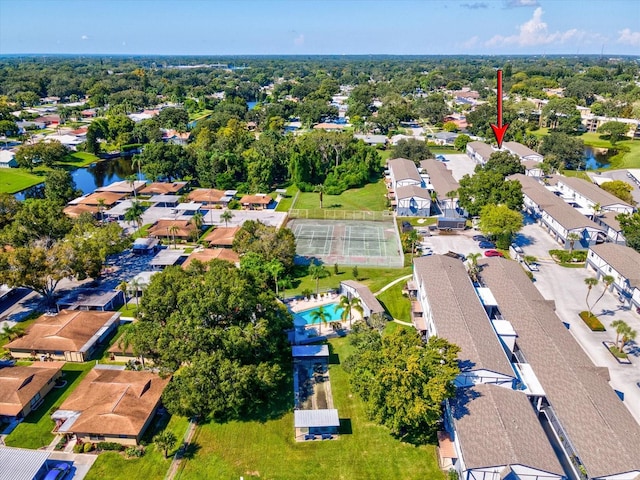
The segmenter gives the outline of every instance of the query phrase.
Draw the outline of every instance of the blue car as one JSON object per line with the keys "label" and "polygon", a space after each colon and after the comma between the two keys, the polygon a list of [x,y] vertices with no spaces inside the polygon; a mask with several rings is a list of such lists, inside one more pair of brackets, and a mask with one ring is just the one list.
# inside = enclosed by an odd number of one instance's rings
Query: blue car
{"label": "blue car", "polygon": [[58,463],[48,472],[44,480],[60,480],[66,477],[67,473],[71,470],[71,466],[66,463]]}
{"label": "blue car", "polygon": [[496,247],[494,243],[489,241],[482,241],[480,242],[479,243],[479,247],[483,249],[495,249],[495,247]]}

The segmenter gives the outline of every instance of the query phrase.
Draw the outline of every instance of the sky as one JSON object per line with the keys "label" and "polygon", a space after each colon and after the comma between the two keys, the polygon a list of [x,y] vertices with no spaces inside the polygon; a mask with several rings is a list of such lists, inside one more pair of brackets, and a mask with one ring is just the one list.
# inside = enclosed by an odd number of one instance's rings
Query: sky
{"label": "sky", "polygon": [[259,55],[368,54],[418,55],[580,54],[640,55],[640,0],[280,0],[0,0],[0,55],[28,53],[46,54],[125,54],[192,55]]}

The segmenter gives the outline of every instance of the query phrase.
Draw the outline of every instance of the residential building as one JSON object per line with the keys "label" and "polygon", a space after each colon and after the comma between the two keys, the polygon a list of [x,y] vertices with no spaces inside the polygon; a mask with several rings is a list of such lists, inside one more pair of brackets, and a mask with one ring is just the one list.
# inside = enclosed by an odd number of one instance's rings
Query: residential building
{"label": "residential building", "polygon": [[375,146],[379,146],[377,145],[383,146],[387,144],[389,140],[385,135],[374,135],[354,134],[354,138],[358,140],[362,140],[365,144]]}
{"label": "residential building", "polygon": [[172,239],[177,239],[186,240],[195,236],[198,232],[198,228],[189,220],[176,220],[160,219],[148,229],[148,233],[149,237]]}
{"label": "residential building", "polygon": [[223,260],[231,263],[237,266],[240,264],[240,257],[236,252],[228,248],[205,248],[207,249],[197,250],[190,254],[182,265],[186,270],[193,261],[198,261],[203,263],[207,263],[213,260]]}
{"label": "residential building", "polygon": [[240,204],[246,209],[253,210],[262,210],[268,208],[272,201],[272,199],[269,195],[263,194],[256,194],[254,195],[247,195],[243,196],[240,200]]}
{"label": "residential building", "polygon": [[188,198],[191,201],[200,203],[207,206],[212,205],[225,205],[232,199],[226,199],[225,191],[214,189],[208,189],[200,188],[194,190],[189,193]]}
{"label": "residential building", "polygon": [[178,195],[182,193],[186,186],[187,186],[188,182],[152,182],[144,187],[137,192],[144,195]]}
{"label": "residential building", "polygon": [[604,240],[605,236],[605,229],[595,223],[548,189],[534,178],[523,174],[515,174],[506,178],[510,180],[515,180],[521,182],[525,209],[555,238],[555,240],[565,248],[571,248],[570,234],[575,233],[580,238],[572,243],[574,248],[585,249],[589,246]]}
{"label": "residential building", "polygon": [[57,302],[58,311],[66,309],[72,310],[93,311],[114,311],[119,309],[124,303],[124,295],[122,291],[118,290],[112,290],[100,291],[93,289],[75,289]]}
{"label": "residential building", "polygon": [[595,205],[599,206],[601,211],[610,211],[620,213],[633,213],[634,207],[627,203],[593,183],[578,177],[574,177],[556,176],[556,187],[562,193],[564,197],[568,197],[585,208],[593,209]]}
{"label": "residential building", "polygon": [[474,161],[479,164],[485,164],[489,159],[492,154],[496,151],[489,145],[483,142],[474,141],[468,143],[466,149],[467,155]]}
{"label": "residential building", "polygon": [[68,203],[71,205],[82,205],[100,208],[111,208],[128,196],[124,193],[120,193],[104,191],[97,191],[88,195],[77,198]]}
{"label": "residential building", "polygon": [[633,308],[640,308],[640,253],[629,247],[610,243],[590,246],[587,258],[587,267],[592,269],[596,272],[596,276],[600,279],[605,276],[611,276],[615,279],[611,287],[613,292],[615,292],[623,303]]}
{"label": "residential building", "polygon": [[525,169],[525,175],[534,177],[538,178],[543,177],[544,173],[540,165],[541,162],[534,160],[525,160],[521,162]]}
{"label": "residential building", "polygon": [[0,419],[7,421],[19,420],[27,416],[32,410],[36,410],[43,402],[44,398],[54,386],[56,381],[61,375],[61,369],[65,362],[38,362],[29,366],[13,366],[0,369]]}
{"label": "residential building", "polygon": [[162,393],[169,381],[170,377],[162,378],[157,374],[147,371],[133,371],[93,368],[71,394],[50,417],[57,423],[53,433],[62,434],[74,434],[81,442],[94,442],[107,441],[120,443],[124,445],[137,445],[146,429],[151,423],[160,404]]}
{"label": "residential building", "polygon": [[138,180],[132,182],[124,180],[112,183],[109,185],[98,188],[95,192],[109,192],[122,194],[126,194],[126,196],[132,196],[136,193],[139,193],[146,186],[146,182]]}
{"label": "residential building", "polygon": [[610,242],[621,245],[626,245],[626,240],[623,233],[621,225],[617,217],[619,213],[612,211],[607,211],[594,216],[594,222],[605,229],[606,233],[607,242]]}
{"label": "residential building", "polygon": [[391,188],[395,193],[399,187],[409,186],[424,187],[424,182],[415,164],[412,160],[401,158],[396,158],[388,161],[387,163],[391,179]]}
{"label": "residential building", "polygon": [[560,443],[566,459],[573,464],[574,475],[581,471],[585,472],[587,478],[602,480],[632,480],[640,476],[640,426],[608,383],[609,378],[607,368],[596,367],[554,312],[553,303],[544,298],[517,262],[495,258],[481,260],[480,281],[490,292],[496,303],[492,316],[510,324],[516,335],[512,350],[514,365],[520,373],[521,387],[537,410],[544,425],[554,432],[549,438]]}
{"label": "residential building", "polygon": [[18,164],[15,158],[15,152],[8,150],[0,150],[0,168],[17,168]]}
{"label": "residential building", "polygon": [[514,155],[518,156],[522,162],[527,161],[534,161],[539,162],[543,161],[544,157],[542,155],[528,147],[518,142],[503,142],[503,149]]}
{"label": "residential building", "polygon": [[68,205],[63,209],[63,213],[71,218],[77,218],[84,213],[89,213],[94,216],[100,212],[100,208],[97,206],[88,205],[80,204],[74,205]]}
{"label": "residential building", "polygon": [[104,344],[116,329],[120,316],[120,312],[79,311],[63,310],[54,315],[45,314],[38,318],[27,330],[25,335],[5,345],[13,357],[20,358],[40,357],[73,362],[83,362],[89,360],[93,352],[98,349],[100,345]]}
{"label": "residential building", "polygon": [[361,302],[360,304],[363,310],[363,318],[367,318],[374,314],[384,314],[385,312],[384,308],[368,287],[354,280],[345,280],[340,282],[340,293],[350,299],[354,297],[359,298]]}
{"label": "residential building", "polygon": [[447,168],[445,163],[432,159],[427,159],[420,162],[422,170],[428,175],[428,182],[433,188],[436,193],[438,202],[442,209],[455,209],[457,204],[457,191],[459,187],[459,183],[454,178],[450,170]]}
{"label": "residential building", "polygon": [[395,190],[396,210],[398,216],[419,216],[423,217],[431,215],[431,196],[429,190],[413,185],[399,187]]}
{"label": "residential building", "polygon": [[207,235],[204,239],[205,242],[208,242],[211,247],[215,247],[230,248],[232,247],[235,236],[240,229],[240,227],[217,227]]}
{"label": "residential building", "polygon": [[451,132],[442,131],[435,134],[434,136],[435,140],[434,140],[436,144],[441,145],[450,145],[448,146],[454,145],[455,141],[459,134]]}
{"label": "residential building", "polygon": [[410,293],[413,299],[412,306],[412,320],[416,329],[425,337],[437,335],[461,347],[459,355],[461,372],[455,383],[459,386],[467,386],[483,383],[493,383],[507,388],[511,388],[516,376],[481,303],[464,265],[460,260],[442,255],[414,258],[413,281],[416,290]]}

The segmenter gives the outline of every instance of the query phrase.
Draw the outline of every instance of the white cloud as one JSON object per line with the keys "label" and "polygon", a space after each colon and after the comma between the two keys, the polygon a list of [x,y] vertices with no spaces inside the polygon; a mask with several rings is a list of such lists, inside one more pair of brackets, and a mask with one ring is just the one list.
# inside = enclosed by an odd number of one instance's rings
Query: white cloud
{"label": "white cloud", "polygon": [[627,44],[633,46],[640,46],[640,31],[634,32],[629,29],[630,28],[626,28],[618,32],[620,36],[617,40],[618,44],[619,43]]}
{"label": "white cloud", "polygon": [[81,38],[81,40],[87,40],[90,38],[86,35],[82,35]]}
{"label": "white cloud", "polygon": [[294,40],[294,45],[299,46],[303,45],[305,41],[305,39],[304,34],[300,33]]}
{"label": "white cloud", "polygon": [[584,37],[585,32],[575,29],[570,29],[563,32],[557,32],[549,33],[547,24],[542,19],[543,12],[542,8],[538,7],[534,11],[532,18],[518,27],[519,31],[517,35],[508,36],[496,35],[486,42],[486,46],[494,47],[497,46],[515,44],[521,46],[531,46],[542,45],[552,43],[564,43],[572,39],[578,39]]}
{"label": "white cloud", "polygon": [[479,38],[478,36],[473,36],[462,43],[461,46],[466,49],[469,49],[474,47],[477,45]]}
{"label": "white cloud", "polygon": [[473,10],[476,9],[484,9],[488,8],[488,4],[484,2],[477,2],[473,3],[465,3],[461,4],[461,7]]}
{"label": "white cloud", "polygon": [[518,7],[528,7],[537,6],[539,5],[538,0],[509,0],[505,3],[507,8]]}

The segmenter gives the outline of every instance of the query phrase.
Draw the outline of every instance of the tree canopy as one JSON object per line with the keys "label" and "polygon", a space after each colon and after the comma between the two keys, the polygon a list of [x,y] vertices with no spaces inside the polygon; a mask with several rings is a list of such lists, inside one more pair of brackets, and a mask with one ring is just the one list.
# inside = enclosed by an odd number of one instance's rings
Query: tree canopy
{"label": "tree canopy", "polygon": [[293,268],[293,263],[296,245],[293,233],[289,228],[278,228],[266,225],[259,221],[248,220],[244,222],[241,228],[235,235],[232,248],[241,256],[249,252],[259,254],[267,263],[276,258],[288,272]]}
{"label": "tree canopy", "polygon": [[602,183],[600,186],[602,189],[610,193],[623,201],[632,205],[636,203],[635,202],[632,193],[633,187],[628,183],[621,180],[613,180],[611,181]]}

